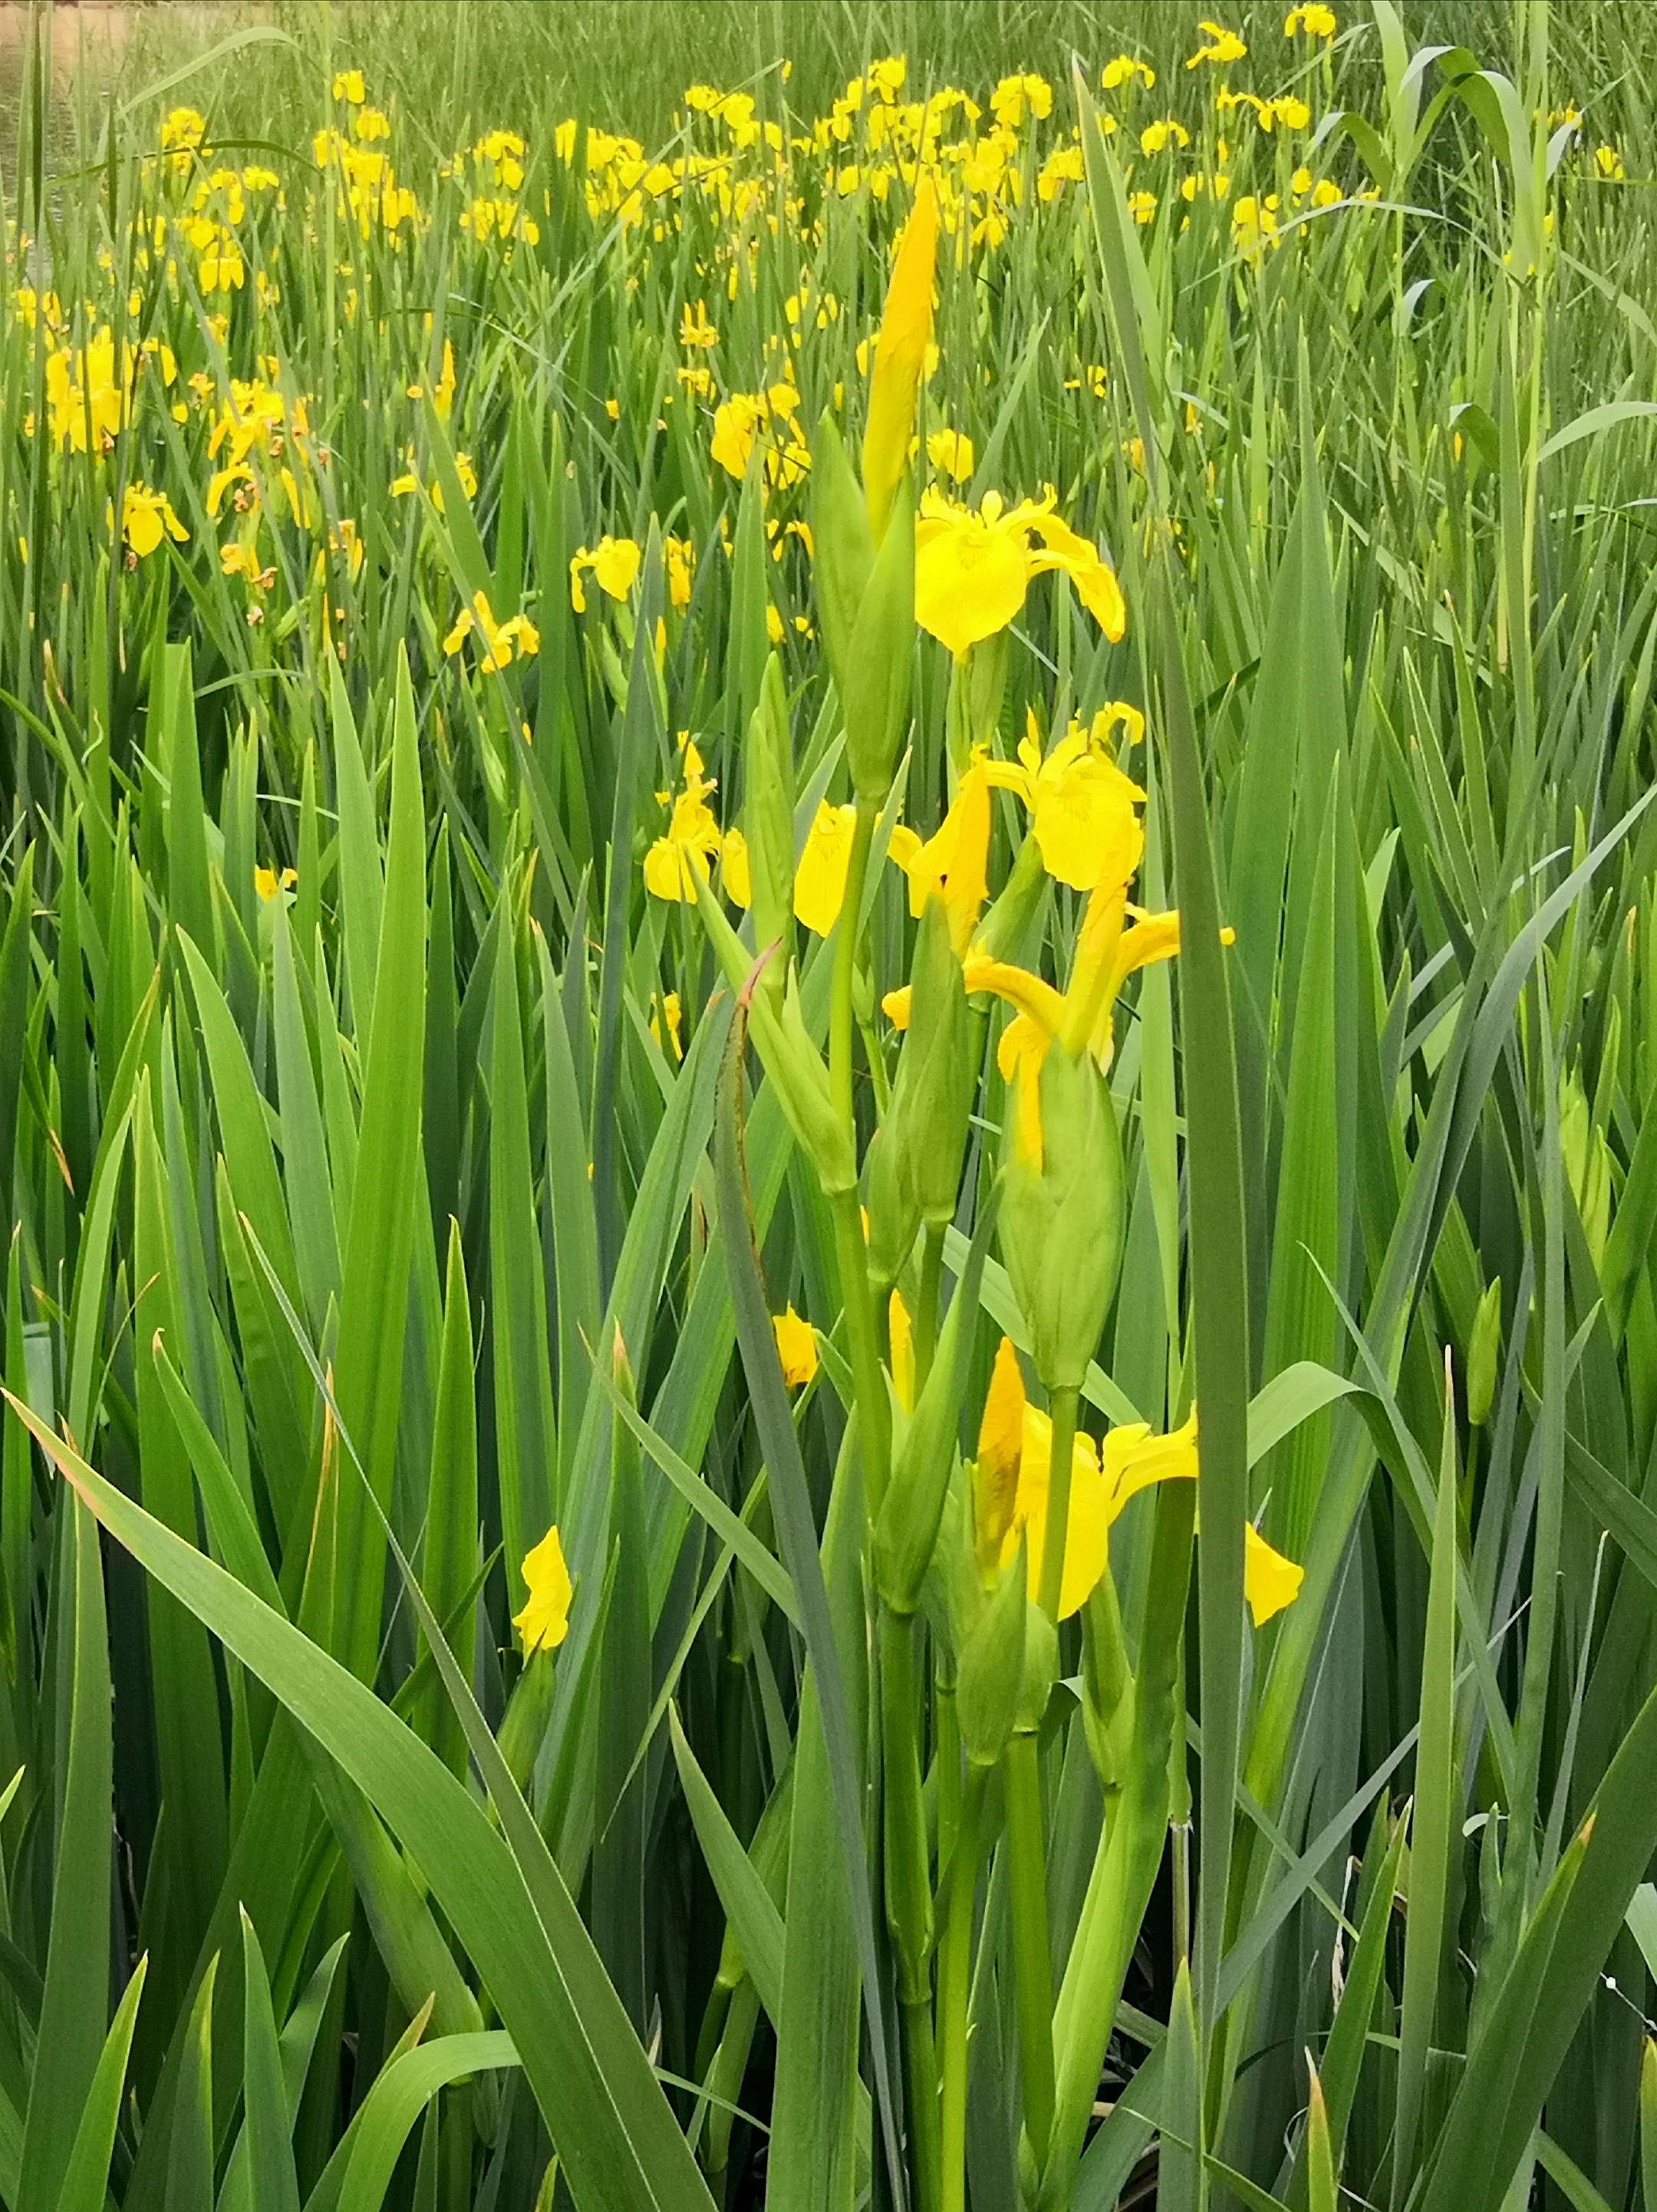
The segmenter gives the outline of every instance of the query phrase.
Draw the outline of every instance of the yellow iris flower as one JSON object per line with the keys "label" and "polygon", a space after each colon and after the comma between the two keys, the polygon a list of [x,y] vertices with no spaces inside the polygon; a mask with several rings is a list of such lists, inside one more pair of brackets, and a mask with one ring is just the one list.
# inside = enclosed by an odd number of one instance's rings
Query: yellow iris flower
{"label": "yellow iris flower", "polygon": [[450,658],[458,653],[467,636],[476,632],[484,643],[478,664],[484,672],[496,673],[512,661],[514,646],[525,657],[538,653],[539,638],[537,629],[522,614],[497,623],[485,592],[476,592],[470,606],[463,606],[444,642],[444,651]]}
{"label": "yellow iris flower", "polygon": [[513,1618],[513,1625],[519,1629],[525,1662],[539,1650],[553,1650],[566,1639],[574,1592],[556,1524],[524,1558],[521,1570],[527,1592],[525,1606]]}
{"label": "yellow iris flower", "polygon": [[[738,829],[723,832],[707,800],[717,788],[717,780],[705,778],[701,756],[686,731],[681,737],[684,774],[684,787],[671,799],[671,813],[666,832],[654,841],[646,855],[643,872],[646,891],[663,901],[695,903],[697,876],[716,860],[722,863],[725,890],[735,905],[745,909],[752,900],[747,842]],[[660,805],[669,805],[671,794],[662,791],[656,795]]]}
{"label": "yellow iris flower", "polygon": [[570,562],[570,589],[573,611],[579,614],[586,611],[586,601],[581,580],[583,572],[591,569],[601,588],[614,600],[625,601],[637,578],[642,557],[640,545],[629,539],[615,539],[606,534],[593,552],[582,546]]}
{"label": "yellow iris flower", "polygon": [[[167,495],[141,484],[129,484],[124,489],[123,502],[123,536],[126,545],[135,556],[142,559],[160,548],[165,534],[179,543],[189,543],[189,533],[177,516]],[[112,527],[113,514],[112,502],[108,518]]]}
{"label": "yellow iris flower", "polygon": [[[1025,1531],[1030,1598],[1035,1601],[1045,1542],[1052,1444],[1052,1419],[1028,1403],[1016,1350],[1005,1336],[998,1349],[981,1425],[974,1487],[975,1539],[981,1571],[992,1580],[1011,1564]],[[1156,1436],[1142,1422],[1113,1428],[1099,1446],[1082,1432],[1075,1437],[1059,1619],[1068,1618],[1080,1609],[1108,1569],[1110,1528],[1134,1494],[1153,1484],[1169,1480],[1195,1480],[1199,1470],[1195,1409],[1178,1431]],[[1303,1580],[1303,1569],[1278,1553],[1249,1525],[1245,1530],[1245,1595],[1257,1628],[1295,1600]]]}
{"label": "yellow iris flower", "polygon": [[1018,617],[1033,578],[1053,569],[1069,574],[1084,605],[1112,641],[1120,640],[1126,628],[1126,607],[1115,574],[1091,542],[1077,535],[1053,513],[1057,496],[1050,490],[1041,501],[1023,501],[1009,509],[997,492],[987,493],[977,514],[930,488],[923,496],[916,532],[915,617],[919,624],[961,658],[975,644],[1003,631]]}
{"label": "yellow iris flower", "polygon": [[1030,814],[1033,833],[1047,873],[1076,890],[1092,891],[1110,860],[1138,828],[1134,806],[1144,803],[1145,794],[1108,756],[1095,749],[1091,732],[1077,725],[1043,757],[1033,709],[1015,763],[986,759],[982,765],[990,785],[1015,791]]}

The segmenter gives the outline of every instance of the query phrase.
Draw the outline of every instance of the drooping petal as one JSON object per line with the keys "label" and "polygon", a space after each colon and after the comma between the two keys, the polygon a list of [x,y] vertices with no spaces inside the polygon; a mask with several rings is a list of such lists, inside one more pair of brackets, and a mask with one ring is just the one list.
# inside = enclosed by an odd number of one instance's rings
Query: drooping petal
{"label": "drooping petal", "polygon": [[1194,1409],[1182,1427],[1167,1435],[1153,1435],[1145,1424],[1131,1424],[1114,1428],[1106,1436],[1103,1447],[1103,1478],[1108,1495],[1110,1516],[1113,1522],[1132,1497],[1147,1486],[1168,1480],[1196,1480],[1199,1467],[1197,1415]]}
{"label": "drooping petal", "polygon": [[1129,853],[1143,844],[1132,794],[1135,787],[1108,761],[1086,755],[1072,758],[1059,773],[1042,775],[1038,785],[1033,830],[1047,873],[1076,890],[1091,891],[1105,877],[1116,872]]}
{"label": "drooping petal", "polygon": [[[1067,1619],[1084,1603],[1108,1567],[1110,1516],[1107,1490],[1092,1440],[1079,1431],[1074,1440],[1064,1564],[1058,1618]],[[1052,1420],[1047,1414],[1026,1405],[1014,1524],[1004,1542],[1002,1564],[1005,1568],[1016,1549],[1017,1528],[1027,1531],[1029,1596],[1037,1601],[1045,1542],[1052,1452]]]}
{"label": "drooping petal", "polygon": [[810,1382],[817,1372],[818,1354],[815,1334],[810,1323],[797,1314],[791,1303],[782,1316],[774,1316],[774,1330],[786,1387],[792,1390]]}
{"label": "drooping petal", "polygon": [[1037,1020],[1023,1012],[1005,1030],[998,1048],[998,1064],[1005,1079],[1013,1087],[1013,1109],[1016,1116],[1014,1157],[1041,1170],[1046,1154],[1041,1099],[1041,1073],[1051,1039]]}
{"label": "drooping petal", "polygon": [[974,644],[1005,630],[1023,608],[1029,575],[1022,534],[965,514],[918,526],[915,564],[915,617],[918,623],[959,659]]}
{"label": "drooping petal", "polygon": [[513,1620],[519,1632],[525,1662],[541,1650],[551,1650],[561,1644],[568,1632],[573,1586],[561,1543],[557,1524],[523,1558],[522,1572],[527,1592],[525,1606]]}
{"label": "drooping petal", "polygon": [[815,934],[826,938],[832,933],[843,902],[855,824],[856,807],[850,804],[837,808],[825,802],[821,804],[796,872],[794,904],[797,918]]}
{"label": "drooping petal", "polygon": [[1304,1579],[1304,1569],[1278,1553],[1249,1524],[1245,1524],[1245,1594],[1257,1629],[1296,1599]]}

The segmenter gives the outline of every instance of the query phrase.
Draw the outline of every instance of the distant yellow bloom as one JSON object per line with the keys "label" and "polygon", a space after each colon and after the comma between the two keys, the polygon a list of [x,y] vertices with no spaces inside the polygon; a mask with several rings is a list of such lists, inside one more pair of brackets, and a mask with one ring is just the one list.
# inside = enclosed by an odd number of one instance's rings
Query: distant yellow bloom
{"label": "distant yellow bloom", "polygon": [[920,386],[930,338],[939,210],[930,173],[921,178],[895,264],[877,343],[863,451],[863,476],[871,524],[877,542],[883,535],[892,501],[907,464]]}
{"label": "distant yellow bloom", "polygon": [[[128,484],[124,492],[122,535],[127,548],[140,559],[158,550],[165,534],[179,543],[188,543],[190,534],[176,515],[166,494],[141,484]],[[113,523],[112,504],[107,516],[112,529]]]}
{"label": "distant yellow bloom", "polygon": [[683,305],[679,339],[680,346],[688,349],[707,349],[718,343],[719,330],[709,319],[705,301],[697,301],[694,314],[689,301]]}
{"label": "distant yellow bloom", "polygon": [[1131,193],[1128,199],[1128,209],[1135,222],[1141,226],[1148,225],[1154,218],[1158,203],[1156,195],[1144,190]]}
{"label": "distant yellow bloom", "polygon": [[689,608],[691,599],[696,549],[691,541],[670,535],[664,544],[670,601],[676,610],[683,611]]}
{"label": "distant yellow bloom", "polygon": [[1002,77],[990,96],[990,107],[996,120],[1009,131],[1017,131],[1022,125],[1027,104],[1033,116],[1042,120],[1051,113],[1053,98],[1051,84],[1039,75],[1027,74]]}
{"label": "distant yellow bloom", "polygon": [[1232,242],[1239,252],[1250,259],[1259,259],[1266,246],[1278,244],[1276,194],[1259,199],[1251,194],[1241,197],[1233,204],[1231,217]]}
{"label": "distant yellow bloom", "polygon": [[594,552],[582,546],[570,562],[571,604],[575,613],[586,612],[586,602],[580,578],[585,571],[591,570],[601,588],[614,600],[625,601],[637,579],[642,558],[640,547],[630,538],[615,539],[605,534]]}
{"label": "distant yellow bloom", "polygon": [[819,1358],[815,1333],[810,1322],[798,1316],[791,1303],[783,1315],[774,1316],[773,1324],[779,1355],[783,1369],[786,1386],[792,1390],[810,1383],[818,1371]]}
{"label": "distant yellow bloom", "polygon": [[1132,84],[1136,75],[1141,78],[1147,90],[1154,88],[1156,80],[1155,69],[1126,53],[1121,53],[1106,64],[1102,75],[1102,87],[1107,91],[1114,91]]}
{"label": "distant yellow bloom", "polygon": [[1299,30],[1309,36],[1333,40],[1337,27],[1337,19],[1332,9],[1317,0],[1310,0],[1310,3],[1296,5],[1291,8],[1284,21],[1284,36],[1292,38]]}
{"label": "distant yellow bloom", "polygon": [[1126,613],[1116,577],[1095,545],[1077,535],[1053,513],[1055,495],[1006,509],[998,492],[987,493],[977,514],[930,489],[924,497],[916,534],[915,611],[918,623],[960,658],[974,644],[1005,629],[1021,611],[1030,580],[1052,569],[1069,574],[1084,605],[1113,641],[1122,637]]}
{"label": "distant yellow bloom", "polygon": [[969,480],[975,463],[973,440],[956,429],[943,428],[932,433],[927,441],[928,458],[933,465],[957,483]]}
{"label": "distant yellow bloom", "polygon": [[1205,63],[1225,64],[1245,58],[1248,49],[1241,37],[1211,20],[1202,19],[1199,27],[1208,35],[1208,41],[1187,60],[1187,69],[1194,69]]}
{"label": "distant yellow bloom", "polygon": [[1613,145],[1605,144],[1596,149],[1594,158],[1597,171],[1600,177],[1608,180],[1619,181],[1625,179],[1625,169],[1620,153]]}
{"label": "distant yellow bloom", "polygon": [[276,896],[279,890],[292,889],[297,883],[297,871],[291,867],[284,868],[280,873],[273,867],[259,864],[255,870],[255,884],[258,894],[262,902],[267,902]]}
{"label": "distant yellow bloom", "polygon": [[820,805],[795,873],[794,912],[803,925],[820,937],[826,938],[832,933],[843,903],[857,812],[852,803],[837,807],[824,802]]}
{"label": "distant yellow bloom", "polygon": [[1182,149],[1190,144],[1190,133],[1176,118],[1170,115],[1150,124],[1140,133],[1141,151],[1148,155],[1160,153],[1172,142]]}
{"label": "distant yellow bloom", "polygon": [[[644,860],[644,880],[649,894],[662,900],[695,903],[698,877],[721,852],[722,840],[719,824],[707,803],[707,796],[717,788],[715,781],[704,777],[701,756],[687,732],[683,739],[684,785],[672,802],[668,830],[653,842]],[[669,793],[658,793],[659,803],[668,805]],[[741,857],[744,876],[746,856],[744,846]]]}
{"label": "distant yellow bloom", "polygon": [[336,73],[333,80],[332,96],[337,100],[343,100],[354,106],[359,106],[366,100],[366,87],[362,72],[356,68]]}
{"label": "distant yellow bloom", "polygon": [[[998,1350],[983,1416],[974,1486],[975,1540],[981,1567],[992,1578],[1011,1565],[1024,1533],[1030,1598],[1037,1596],[1045,1541],[1052,1451],[1052,1419],[1028,1403],[1015,1349],[1005,1336]],[[1112,1428],[1100,1446],[1079,1431],[1074,1443],[1059,1619],[1078,1612],[1109,1567],[1109,1530],[1132,1498],[1148,1486],[1168,1480],[1196,1480],[1199,1471],[1198,1425],[1195,1410],[1180,1429],[1168,1435],[1154,1435],[1143,1422]],[[1276,1552],[1251,1528],[1246,1529],[1245,1595],[1257,1627],[1294,1601],[1303,1580],[1303,1570]]]}
{"label": "distant yellow bloom", "polygon": [[553,1650],[565,1640],[574,1592],[556,1524],[523,1559],[521,1571],[527,1591],[526,1605],[513,1618],[513,1625],[519,1630],[525,1662],[539,1650]]}
{"label": "distant yellow bloom", "polygon": [[538,653],[539,633],[525,617],[518,615],[497,623],[485,592],[477,592],[469,606],[463,606],[444,642],[444,652],[451,658],[459,653],[465,639],[475,633],[483,640],[483,649],[477,663],[483,672],[496,673],[512,661],[514,647],[525,657]]}

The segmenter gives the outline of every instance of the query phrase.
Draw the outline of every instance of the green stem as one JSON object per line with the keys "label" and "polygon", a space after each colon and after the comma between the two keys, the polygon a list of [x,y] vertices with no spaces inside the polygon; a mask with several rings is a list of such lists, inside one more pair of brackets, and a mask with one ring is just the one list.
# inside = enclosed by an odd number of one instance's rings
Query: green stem
{"label": "green stem", "polygon": [[950,1863],[958,1830],[962,1806],[961,1741],[956,1706],[955,1680],[939,1669],[934,1682],[937,1852],[940,1877]]}
{"label": "green stem", "polygon": [[913,1331],[916,1396],[925,1387],[936,1347],[941,1277],[946,1224],[929,1221],[926,1224],[919,1301]]}
{"label": "green stem", "polygon": [[919,1622],[882,1606],[879,1629],[886,1911],[896,1960],[917,2201],[924,2212],[937,2212],[941,2169],[937,2060],[932,2033],[930,1958],[932,1944],[932,1895],[918,1735],[919,1707],[915,1661]]}
{"label": "green stem", "polygon": [[1079,1391],[1076,1386],[1060,1386],[1051,1392],[1052,1441],[1045,1537],[1039,1588],[1039,1601],[1043,1610],[1055,1623],[1059,1616],[1071,1483],[1073,1449],[1077,1421]]}
{"label": "green stem", "polygon": [[842,1300],[859,1413],[869,1519],[872,1528],[883,1498],[890,1453],[890,1408],[882,1368],[877,1317],[868,1273],[866,1251],[858,1191],[854,1188],[835,1194],[832,1203]]}
{"label": "green stem", "polygon": [[965,2154],[971,1948],[980,1850],[982,1803],[990,1769],[974,1765],[968,1770],[953,1853],[950,1861],[948,1913],[939,1963],[939,2005],[942,2045],[942,2114],[943,2212],[966,2212]]}
{"label": "green stem", "polygon": [[1055,2105],[1052,1973],[1037,1744],[1034,1732],[1017,1732],[1011,1738],[1004,1755],[1010,1878],[1026,2128],[1039,2170],[1046,2167]]}

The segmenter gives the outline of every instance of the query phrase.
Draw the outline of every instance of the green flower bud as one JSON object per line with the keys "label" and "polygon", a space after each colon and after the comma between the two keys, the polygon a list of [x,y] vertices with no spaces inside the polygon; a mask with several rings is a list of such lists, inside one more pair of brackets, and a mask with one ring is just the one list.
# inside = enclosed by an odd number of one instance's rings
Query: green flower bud
{"label": "green flower bud", "polygon": [[954,950],[944,901],[934,895],[923,913],[912,970],[912,1012],[900,1064],[902,1108],[891,1122],[898,1188],[921,1219],[936,1224],[952,1218],[956,1206],[973,1093],[970,1023],[962,964]]}
{"label": "green flower bud", "polygon": [[792,953],[792,911],[794,872],[792,751],[786,697],[780,661],[774,652],[767,660],[758,704],[750,721],[744,763],[744,829],[749,854],[756,951],[762,954],[775,944],[781,951],[765,969],[766,985],[780,1005],[782,985]]}
{"label": "green flower bud", "polygon": [[920,1220],[919,1211],[901,1187],[897,1167],[898,1141],[895,1133],[906,1111],[901,1061],[884,1121],[871,1139],[865,1154],[865,1193],[869,1219],[868,1261],[871,1278],[882,1293],[890,1291],[913,1249]]}
{"label": "green flower bud", "polygon": [[850,465],[832,414],[825,409],[813,447],[811,486],[814,584],[823,643],[839,696],[845,701],[854,630],[875,562],[875,547],[863,491]]}
{"label": "green flower bud", "polygon": [[1046,1050],[1036,1078],[1027,1061],[1017,1081],[1040,1081],[1040,1158],[1032,1158],[1024,1145],[1018,1100],[1009,1102],[1009,1160],[1003,1171],[1000,1236],[1004,1260],[1031,1335],[1036,1370],[1047,1389],[1080,1388],[1099,1339],[1116,1279],[1122,1240],[1123,1170],[1115,1110],[1105,1079],[1086,1051],[1074,1059],[1057,1042]]}
{"label": "green flower bud", "polygon": [[[960,1644],[956,1692],[956,1713],[965,1750],[974,1765],[987,1767],[997,1764],[1017,1720],[1024,1678],[1027,1626],[1032,1615],[1038,1624],[1046,1620],[1028,1599],[1028,1565],[1022,1538],[1018,1553]],[[975,1570],[968,1578],[976,1584]]]}
{"label": "green flower bud", "polygon": [[927,1380],[900,1445],[874,1534],[875,1583],[884,1602],[893,1613],[907,1616],[917,1609],[934,1552],[953,1470],[982,1275],[994,1205],[985,1206],[939,1339]]}
{"label": "green flower bud", "polygon": [[1083,1612],[1083,1718],[1089,1750],[1107,1791],[1120,1789],[1126,1777],[1134,1726],[1135,1685],[1128,1661],[1114,1577],[1108,1568],[1087,1601]]}
{"label": "green flower bud", "polygon": [[1472,1427],[1482,1427],[1488,1420],[1495,1396],[1502,1336],[1502,1285],[1499,1278],[1490,1284],[1478,1301],[1467,1350],[1466,1407],[1468,1421]]}
{"label": "green flower bud", "polygon": [[845,720],[847,756],[857,798],[865,805],[881,805],[887,798],[907,721],[914,648],[914,542],[913,479],[907,473],[897,492],[887,532],[876,556],[852,634],[843,678],[837,675],[836,686]]}
{"label": "green flower bud", "polygon": [[1023,1673],[1020,1679],[1015,1729],[1021,1733],[1033,1733],[1040,1728],[1047,1712],[1059,1671],[1058,1628],[1040,1606],[1028,1600],[1028,1579],[1019,1584],[1027,1599]]}

